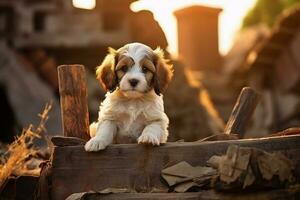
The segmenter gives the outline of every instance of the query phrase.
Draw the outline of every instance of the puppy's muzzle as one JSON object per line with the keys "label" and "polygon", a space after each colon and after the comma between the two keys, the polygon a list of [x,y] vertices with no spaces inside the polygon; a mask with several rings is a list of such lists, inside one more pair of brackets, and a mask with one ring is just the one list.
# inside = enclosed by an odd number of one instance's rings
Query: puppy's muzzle
{"label": "puppy's muzzle", "polygon": [[139,82],[139,80],[135,79],[130,79],[129,82],[132,87],[136,87]]}

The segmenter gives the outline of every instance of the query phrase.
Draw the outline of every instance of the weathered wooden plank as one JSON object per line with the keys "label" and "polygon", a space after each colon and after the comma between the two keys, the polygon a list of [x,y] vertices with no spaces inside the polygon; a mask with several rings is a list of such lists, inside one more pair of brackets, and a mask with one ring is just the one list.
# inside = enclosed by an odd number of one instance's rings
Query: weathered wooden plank
{"label": "weathered wooden plank", "polygon": [[208,142],[172,143],[168,143],[159,147],[155,147],[132,144],[120,144],[112,145],[100,152],[85,152],[84,146],[55,147],[52,162],[52,185],[51,196],[53,200],[66,198],[70,194],[78,192],[83,192],[91,190],[98,191],[109,187],[122,188],[129,188],[142,192],[148,192],[154,187],[166,187],[160,177],[161,170],[166,167],[177,163],[181,161],[186,161],[192,165],[204,165],[211,156],[224,154],[227,148],[231,144],[237,144],[243,146],[254,147],[269,151],[282,151],[295,162],[296,168],[296,176],[300,181],[300,157],[298,156],[300,152],[300,136],[281,136],[283,137],[221,141]]}
{"label": "weathered wooden plank", "polygon": [[87,91],[86,84],[85,71],[84,66],[80,65],[62,65],[58,67],[59,86],[61,107],[61,112],[63,124],[63,128],[64,136],[76,137],[81,138],[87,140],[89,139],[89,117],[87,105]]}
{"label": "weathered wooden plank", "polygon": [[197,200],[201,199],[206,200],[240,200],[263,199],[270,199],[274,200],[291,199],[297,199],[299,196],[300,190],[299,186],[294,188],[274,190],[264,191],[258,191],[250,193],[249,192],[237,193],[238,192],[232,193],[222,193],[211,190],[204,191],[192,193],[134,193],[112,194],[105,195],[97,194],[90,194],[85,197],[86,200],[141,200],[139,199],[148,200],[172,200],[176,199],[185,200]]}
{"label": "weathered wooden plank", "polygon": [[221,134],[217,134],[201,139],[196,142],[212,141],[229,140],[234,140],[239,139],[238,135],[236,134],[231,134],[219,133]]}
{"label": "weathered wooden plank", "polygon": [[226,125],[225,130],[225,134],[237,134],[242,138],[245,132],[245,129],[258,103],[259,99],[259,94],[254,90],[249,87],[244,87],[241,92],[235,105],[233,109],[230,117]]}

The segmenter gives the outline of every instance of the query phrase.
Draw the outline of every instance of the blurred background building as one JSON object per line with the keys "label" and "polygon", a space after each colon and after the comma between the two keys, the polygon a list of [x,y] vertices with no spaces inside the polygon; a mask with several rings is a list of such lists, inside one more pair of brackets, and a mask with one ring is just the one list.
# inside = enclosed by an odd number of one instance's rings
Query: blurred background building
{"label": "blurred background building", "polygon": [[[178,25],[178,59],[166,53],[174,65],[175,75],[169,88],[164,96],[166,111],[170,119],[170,141],[182,140],[193,141],[222,131],[242,86],[250,85],[262,94],[262,100],[255,113],[245,137],[260,136],[294,126],[300,126],[299,94],[300,62],[299,50],[300,46],[300,13],[297,0],[259,0],[244,19],[243,26],[237,37],[233,46],[226,55],[221,55],[218,31],[219,15],[222,9],[200,5],[183,7],[175,12]],[[47,128],[49,135],[58,135],[62,133],[59,104],[57,74],[56,69],[58,65],[79,63],[86,66],[89,98],[90,121],[97,119],[98,107],[104,96],[104,92],[96,80],[94,74],[95,67],[101,62],[107,52],[107,46],[118,48],[129,42],[142,42],[153,48],[160,47],[167,50],[168,42],[165,33],[149,10],[134,12],[129,7],[136,0],[96,0],[94,9],[83,9],[75,7],[72,0],[0,0],[0,108],[3,113],[0,123],[1,141],[6,142],[12,141],[14,136],[31,123],[36,124],[39,120],[37,115],[47,102],[52,102],[53,106]]]}

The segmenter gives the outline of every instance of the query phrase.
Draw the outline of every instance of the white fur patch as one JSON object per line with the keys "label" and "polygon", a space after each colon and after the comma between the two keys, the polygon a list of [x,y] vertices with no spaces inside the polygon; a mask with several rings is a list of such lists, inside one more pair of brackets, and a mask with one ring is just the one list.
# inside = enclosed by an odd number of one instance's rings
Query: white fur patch
{"label": "white fur patch", "polygon": [[[97,151],[103,149],[115,140],[122,144],[122,138],[130,138],[139,143],[157,145],[167,142],[169,120],[167,116],[164,112],[162,95],[160,96],[156,95],[154,91],[144,94],[141,98],[131,99],[124,97],[118,90],[111,93],[107,93],[106,98],[102,103],[100,107],[98,122],[98,126],[95,137],[96,139],[92,138],[85,146],[86,151]],[[94,143],[102,143],[98,145]],[[95,126],[93,124],[91,128]]]}
{"label": "white fur patch", "polygon": [[136,63],[142,59],[146,56],[150,58],[150,57],[152,53],[153,52],[151,48],[143,44],[139,43],[132,43],[124,46],[127,51],[125,51],[124,55],[131,57],[135,62]]}

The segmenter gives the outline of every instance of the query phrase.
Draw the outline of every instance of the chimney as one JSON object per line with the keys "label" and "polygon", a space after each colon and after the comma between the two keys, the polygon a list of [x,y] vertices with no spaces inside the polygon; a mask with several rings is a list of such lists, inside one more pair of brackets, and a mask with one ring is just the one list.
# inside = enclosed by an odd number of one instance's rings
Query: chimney
{"label": "chimney", "polygon": [[218,36],[218,17],[222,9],[203,6],[192,6],[177,11],[174,13],[177,19],[178,25],[178,45],[179,55],[182,59],[186,66],[193,70],[211,71],[215,71],[219,69],[221,65],[221,57],[219,53]]}

